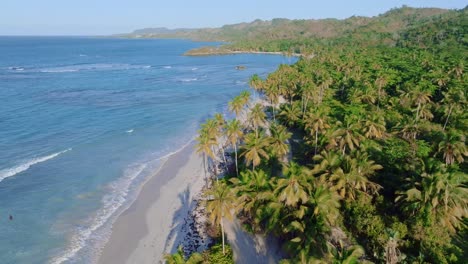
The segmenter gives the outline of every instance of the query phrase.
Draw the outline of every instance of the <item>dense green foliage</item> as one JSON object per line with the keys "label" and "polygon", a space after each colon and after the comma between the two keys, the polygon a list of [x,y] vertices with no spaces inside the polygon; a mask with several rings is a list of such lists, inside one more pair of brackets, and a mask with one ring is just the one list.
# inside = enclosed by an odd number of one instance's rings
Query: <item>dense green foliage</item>
{"label": "dense green foliage", "polygon": [[[222,180],[236,196],[237,213],[250,231],[275,234],[282,242],[290,258],[284,263],[356,263],[362,261],[394,263],[463,263],[467,253],[468,175],[466,138],[468,129],[468,113],[466,109],[467,78],[465,65],[467,53],[466,29],[467,13],[465,9],[418,21],[414,19],[404,22],[413,26],[401,32],[393,45],[386,45],[385,37],[389,32],[382,29],[374,35],[376,25],[369,23],[345,36],[334,38],[321,45],[314,46],[314,58],[304,57],[293,65],[282,65],[264,80],[254,75],[250,83],[252,88],[265,99],[264,103],[249,104],[249,94],[245,93],[233,99],[229,107],[236,115],[241,128],[229,145],[234,146],[240,160],[238,170]],[[212,157],[222,135],[233,135],[232,128],[222,124],[210,130],[215,119],[209,119],[202,128],[198,151]],[[405,12],[400,9],[391,11],[383,17],[392,17],[393,13]],[[376,42],[365,42],[363,36],[380,40]]]}
{"label": "dense green foliage", "polygon": [[232,253],[232,250],[229,245],[226,246],[224,254],[223,252],[223,248],[221,244],[215,244],[209,249],[201,253],[194,253],[187,257],[184,254],[184,252],[180,246],[177,252],[171,255],[166,255],[165,260],[167,264],[210,264],[214,263],[219,264],[234,264]]}

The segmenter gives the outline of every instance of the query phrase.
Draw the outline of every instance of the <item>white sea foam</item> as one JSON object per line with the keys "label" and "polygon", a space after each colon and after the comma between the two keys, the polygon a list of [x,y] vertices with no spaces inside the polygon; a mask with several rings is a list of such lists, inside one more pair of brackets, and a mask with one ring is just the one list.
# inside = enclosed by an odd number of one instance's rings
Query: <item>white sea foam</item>
{"label": "white sea foam", "polygon": [[131,130],[127,130],[126,133],[133,133],[134,131],[134,129],[129,129]]}
{"label": "white sea foam", "polygon": [[23,67],[13,66],[12,67],[8,67],[8,70],[20,71],[24,71],[25,69]]}
{"label": "white sea foam", "polygon": [[178,149],[163,156],[156,159],[157,161],[162,160],[168,159],[170,157],[175,154],[176,154],[181,151],[192,143],[193,139],[194,141],[196,137],[192,137],[190,140],[181,147]]}
{"label": "white sea foam", "polygon": [[[103,205],[99,211],[88,219],[89,225],[85,228],[79,228],[71,239],[70,245],[64,253],[52,259],[51,263],[58,264],[70,261],[74,263],[76,257],[83,257],[81,250],[85,250],[88,252],[87,256],[90,260],[97,258],[110,237],[112,224],[117,219],[118,215],[126,210],[131,204],[136,197],[137,193],[133,189],[133,185],[136,179],[142,174],[146,174],[148,166],[152,162],[145,164],[141,164],[130,166],[128,170],[125,172],[123,177],[111,183],[108,187],[110,190],[109,194],[105,195],[102,200]],[[184,149],[192,143],[195,137],[192,137],[188,142],[178,149],[165,155],[153,160],[153,162],[160,161],[159,166],[160,170],[162,166],[168,158]],[[88,247],[92,244],[92,248]]]}
{"label": "white sea foam", "polygon": [[49,155],[32,159],[24,163],[14,167],[6,169],[1,170],[0,173],[0,182],[4,180],[6,178],[10,177],[27,170],[32,166],[39,163],[52,159],[62,154],[71,150],[72,150],[70,147],[69,149]]}
{"label": "white sea foam", "polygon": [[65,69],[55,68],[57,69],[51,68],[53,69],[46,69],[40,70],[40,72],[45,73],[59,73],[76,72],[80,70],[76,69]]}
{"label": "white sea foam", "polygon": [[163,66],[163,68],[167,69],[171,69],[173,67],[171,66]]}
{"label": "white sea foam", "polygon": [[193,70],[191,71],[194,71],[199,70],[197,69],[199,68],[195,67],[191,69]]}
{"label": "white sea foam", "polygon": [[179,80],[182,82],[191,82],[196,81],[199,79],[197,78],[184,78]]}
{"label": "white sea foam", "polygon": [[38,71],[44,73],[65,73],[69,72],[88,71],[98,71],[117,70],[121,70],[142,69],[146,69],[151,68],[151,65],[141,65],[125,64],[121,64],[115,63],[117,64],[107,63],[97,63],[93,64],[83,64],[64,66],[39,69]]}
{"label": "white sea foam", "polygon": [[[103,207],[86,221],[90,224],[83,228],[77,228],[75,235],[71,238],[71,242],[69,248],[59,256],[52,259],[51,263],[57,264],[69,261],[73,259],[81,249],[82,249],[90,242],[96,243],[98,247],[102,247],[110,233],[110,226],[105,230],[105,234],[100,236],[98,230],[102,229],[112,216],[115,216],[115,212],[119,210],[126,201],[133,182],[146,168],[147,164],[140,164],[129,167],[125,172],[123,177],[111,183],[108,187],[110,190],[109,194],[105,195],[102,200]],[[92,248],[90,254],[93,256],[87,256],[93,258],[98,253],[99,249],[97,248]]]}

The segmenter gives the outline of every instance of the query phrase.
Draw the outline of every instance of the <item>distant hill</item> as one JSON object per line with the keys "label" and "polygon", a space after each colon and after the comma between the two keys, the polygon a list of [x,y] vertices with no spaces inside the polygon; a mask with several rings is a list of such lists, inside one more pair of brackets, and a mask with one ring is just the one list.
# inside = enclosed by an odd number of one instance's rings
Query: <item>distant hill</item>
{"label": "distant hill", "polygon": [[149,28],[139,29],[134,31],[129,35],[142,36],[152,35],[171,34],[175,34],[186,33],[191,32],[196,30],[197,29],[180,28],[174,29],[170,29],[163,27],[159,27],[157,28]]}
{"label": "distant hill", "polygon": [[368,31],[375,31],[385,33],[391,33],[396,32],[417,22],[432,17],[441,15],[450,11],[450,10],[435,8],[413,8],[405,6],[400,8],[396,8],[378,16],[372,17],[366,17],[354,16],[343,20],[335,19],[324,19],[294,20],[279,18],[268,21],[258,20],[248,23],[241,23],[223,26],[219,28],[185,29],[174,29],[172,30],[164,28],[141,29],[122,36],[128,37],[161,38],[186,38],[195,40],[218,41],[223,41],[256,40],[260,39],[271,40],[309,38],[330,38],[339,36],[357,31],[363,32]]}

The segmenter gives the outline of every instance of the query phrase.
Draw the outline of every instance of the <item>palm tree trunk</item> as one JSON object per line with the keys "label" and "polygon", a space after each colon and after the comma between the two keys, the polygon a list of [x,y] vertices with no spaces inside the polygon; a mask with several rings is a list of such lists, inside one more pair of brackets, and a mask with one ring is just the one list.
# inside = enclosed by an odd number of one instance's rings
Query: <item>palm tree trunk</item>
{"label": "palm tree trunk", "polygon": [[237,151],[237,147],[236,145],[238,144],[234,144],[235,156],[235,160],[236,172],[237,178],[238,176],[238,164]]}
{"label": "palm tree trunk", "polygon": [[315,133],[315,155],[317,155],[317,151],[318,141],[318,130],[316,130]]}
{"label": "palm tree trunk", "polygon": [[[304,96],[301,96],[301,112],[304,112]],[[292,108],[292,105],[291,106]]]}
{"label": "palm tree trunk", "polygon": [[221,146],[221,150],[223,157],[225,167],[226,171],[228,170],[226,156],[225,158],[225,154],[223,146]]}
{"label": "palm tree trunk", "polygon": [[223,221],[222,217],[220,222],[221,228],[222,236],[222,240],[223,256],[225,253],[225,241],[224,228]]}
{"label": "palm tree trunk", "polygon": [[420,104],[419,102],[418,105],[416,115],[416,122],[419,118]]}
{"label": "palm tree trunk", "polygon": [[453,105],[452,105],[449,110],[449,112],[443,127],[443,130],[445,130],[447,124],[453,108]]}
{"label": "palm tree trunk", "polygon": [[206,166],[206,155],[207,154],[203,153],[203,164],[205,176],[205,184],[206,186],[204,187],[208,187],[207,175]]}

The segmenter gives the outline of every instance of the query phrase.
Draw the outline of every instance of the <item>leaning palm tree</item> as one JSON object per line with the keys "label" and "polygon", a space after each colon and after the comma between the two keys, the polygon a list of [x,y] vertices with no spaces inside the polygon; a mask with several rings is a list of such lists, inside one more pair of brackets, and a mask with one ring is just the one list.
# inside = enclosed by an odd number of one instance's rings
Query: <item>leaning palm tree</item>
{"label": "leaning palm tree", "polygon": [[249,115],[248,116],[248,120],[252,125],[254,128],[256,136],[258,137],[258,133],[259,127],[265,124],[266,120],[266,115],[264,111],[263,110],[263,106],[260,104],[256,104],[250,111]]}
{"label": "leaning palm tree", "polygon": [[230,121],[226,122],[224,132],[227,139],[231,144],[234,147],[235,157],[236,174],[238,177],[238,159],[237,146],[238,142],[242,139],[243,135],[242,127],[241,126],[239,121],[237,120],[232,120]]}
{"label": "leaning palm tree", "polygon": [[448,91],[443,93],[444,97],[441,102],[442,102],[442,107],[444,112],[444,116],[446,117],[443,128],[444,131],[449,121],[449,119],[452,115],[454,113],[458,113],[463,112],[464,107],[462,106],[466,105],[466,101],[465,91],[462,89],[458,89],[455,87],[450,87],[452,88]]}
{"label": "leaning palm tree", "polygon": [[207,172],[207,166],[208,158],[210,158],[214,159],[214,154],[212,150],[212,148],[215,143],[215,142],[204,129],[199,130],[199,135],[196,139],[197,142],[196,147],[196,151],[198,154],[202,154],[203,158],[203,164],[204,168],[206,185],[208,185]]}
{"label": "leaning palm tree", "polygon": [[266,151],[266,150],[269,145],[269,139],[265,138],[262,132],[258,138],[254,133],[250,133],[245,136],[244,141],[244,147],[241,156],[245,157],[245,161],[247,166],[252,165],[252,170],[255,170],[255,167],[259,165],[262,157],[268,160],[269,156]]}
{"label": "leaning palm tree", "polygon": [[224,226],[223,219],[225,218],[231,221],[236,210],[236,197],[232,189],[222,182],[216,182],[205,194],[207,198],[207,204],[206,208],[209,213],[209,218],[211,222],[215,225],[220,225],[221,229],[223,250],[223,254],[225,254],[225,243]]}
{"label": "leaning palm tree", "polygon": [[206,121],[206,122],[201,125],[203,133],[210,139],[211,143],[211,150],[213,154],[211,158],[213,162],[212,166],[216,167],[216,162],[217,160],[215,148],[219,145],[218,137],[219,139],[220,133],[218,123],[216,119],[212,118],[207,120]]}
{"label": "leaning palm tree", "polygon": [[[224,119],[223,115],[220,113],[216,113],[214,117],[217,129],[216,139],[221,138],[224,134],[224,129],[226,121]],[[226,156],[225,156],[223,140],[221,140],[220,144],[220,146],[218,146],[222,153],[224,164],[227,171],[227,165]]]}

